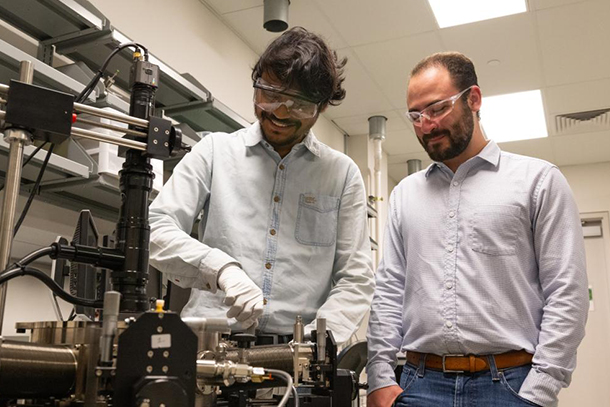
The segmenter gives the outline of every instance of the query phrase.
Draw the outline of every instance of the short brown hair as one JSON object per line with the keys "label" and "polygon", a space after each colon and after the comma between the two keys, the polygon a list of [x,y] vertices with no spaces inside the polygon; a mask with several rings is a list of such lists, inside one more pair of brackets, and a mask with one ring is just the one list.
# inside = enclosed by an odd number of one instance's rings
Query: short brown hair
{"label": "short brown hair", "polygon": [[433,66],[445,68],[449,73],[455,87],[460,91],[474,85],[478,85],[478,81],[473,62],[466,56],[458,52],[440,52],[431,55],[423,59],[415,66],[411,72],[411,78],[424,70]]}

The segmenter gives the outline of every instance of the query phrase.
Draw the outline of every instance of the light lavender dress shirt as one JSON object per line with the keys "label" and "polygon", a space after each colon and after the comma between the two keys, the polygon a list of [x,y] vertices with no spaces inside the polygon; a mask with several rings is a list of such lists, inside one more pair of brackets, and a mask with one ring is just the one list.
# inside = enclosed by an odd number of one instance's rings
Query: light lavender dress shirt
{"label": "light lavender dress shirt", "polygon": [[576,350],[583,337],[588,308],[588,297],[584,247],[579,214],[569,186],[557,167],[544,161],[501,151],[495,142],[490,141],[480,153],[460,166],[455,174],[443,163],[433,163],[429,168],[403,179],[391,195],[383,258],[376,276],[377,283],[368,330],[369,352],[368,370],[369,392],[395,383],[393,369],[397,352],[409,350],[438,354],[493,354],[522,349],[534,354],[533,367],[519,392],[520,396],[542,406],[556,405],[558,391],[569,384],[576,360]]}

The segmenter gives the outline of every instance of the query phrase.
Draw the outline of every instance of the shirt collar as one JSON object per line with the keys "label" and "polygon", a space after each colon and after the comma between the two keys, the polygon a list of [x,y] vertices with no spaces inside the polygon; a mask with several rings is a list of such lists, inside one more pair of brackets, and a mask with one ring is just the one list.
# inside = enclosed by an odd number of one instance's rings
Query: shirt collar
{"label": "shirt collar", "polygon": [[[259,120],[247,129],[247,131],[244,140],[246,147],[251,147],[256,145],[263,141],[264,139]],[[295,147],[299,146],[299,144],[303,144],[311,153],[320,158],[320,143],[311,130],[309,132],[302,142],[296,145]]]}
{"label": "shirt collar", "polygon": [[[477,159],[481,159],[490,163],[495,167],[497,167],[499,163],[501,151],[499,147],[495,141],[489,140],[486,146],[474,157],[470,160]],[[426,169],[425,177],[427,178],[432,171],[436,168],[441,168],[446,165],[439,162],[434,162]]]}

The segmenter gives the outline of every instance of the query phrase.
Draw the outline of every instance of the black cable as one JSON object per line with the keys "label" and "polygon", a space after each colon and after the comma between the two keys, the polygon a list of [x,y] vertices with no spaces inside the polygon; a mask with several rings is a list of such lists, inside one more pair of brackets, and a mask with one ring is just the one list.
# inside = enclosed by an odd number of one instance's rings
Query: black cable
{"label": "black cable", "polygon": [[17,266],[23,266],[27,265],[36,260],[42,257],[49,255],[53,255],[57,251],[56,247],[52,246],[47,246],[49,247],[44,247],[36,250],[30,253],[14,264]]}
{"label": "black cable", "polygon": [[46,141],[43,143],[34,150],[34,152],[28,156],[24,162],[23,161],[22,167],[25,167],[34,156],[49,142]]}
{"label": "black cable", "polygon": [[52,143],[49,148],[46,156],[42,165],[35,183],[31,191],[27,201],[23,209],[20,217],[15,226],[14,230],[13,237],[15,237],[29,210],[29,209],[38,190],[53,150],[55,145]]}
{"label": "black cable", "polygon": [[[29,155],[23,163],[22,166],[22,168],[26,166],[29,162],[47,143],[46,140],[45,142],[36,148],[33,153]],[[0,186],[0,192],[4,187],[5,185],[3,184],[1,185]]]}
{"label": "black cable", "polygon": [[103,308],[103,300],[91,300],[73,296],[64,291],[53,279],[40,270],[26,266],[18,266],[1,274],[0,275],[0,285],[14,278],[27,275],[31,276],[39,280],[52,290],[53,293],[63,300],[74,305],[78,305],[86,307],[98,308]]}
{"label": "black cable", "polygon": [[148,51],[145,47],[138,43],[133,42],[131,43],[126,43],[119,46],[110,53],[103,63],[99,70],[77,97],[75,100],[76,103],[81,103],[85,101],[92,92],[99,81],[100,80],[110,61],[117,53],[126,48],[130,47],[134,47],[142,49],[144,53],[144,57],[147,62],[148,60]]}

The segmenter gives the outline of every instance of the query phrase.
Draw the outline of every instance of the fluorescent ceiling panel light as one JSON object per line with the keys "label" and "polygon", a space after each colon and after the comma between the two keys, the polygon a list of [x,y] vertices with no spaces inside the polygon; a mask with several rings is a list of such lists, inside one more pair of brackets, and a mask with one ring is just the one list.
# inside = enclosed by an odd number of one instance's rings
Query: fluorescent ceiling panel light
{"label": "fluorescent ceiling panel light", "polygon": [[481,110],[481,123],[487,137],[499,143],[513,141],[547,137],[548,135],[543,104],[540,90],[535,90],[488,97],[483,98]]}
{"label": "fluorescent ceiling panel light", "polygon": [[428,0],[438,23],[440,28],[455,26],[520,13],[527,11],[526,0]]}

